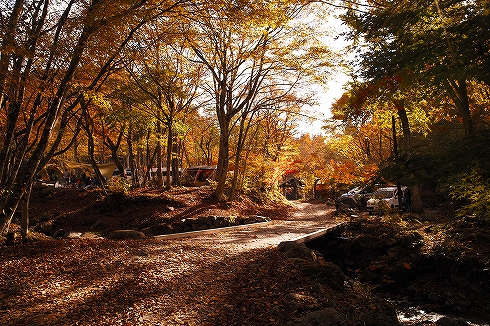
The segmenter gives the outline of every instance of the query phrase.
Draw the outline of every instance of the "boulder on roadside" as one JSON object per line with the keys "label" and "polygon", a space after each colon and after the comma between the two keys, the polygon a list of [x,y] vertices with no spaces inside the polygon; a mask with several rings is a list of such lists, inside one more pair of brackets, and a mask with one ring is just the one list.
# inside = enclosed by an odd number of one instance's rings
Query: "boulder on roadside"
{"label": "boulder on roadside", "polygon": [[209,228],[214,228],[215,226],[214,224],[216,220],[216,216],[214,216],[210,215],[212,216],[207,216],[206,219],[206,224],[207,224]]}
{"label": "boulder on roadside", "polygon": [[286,305],[285,310],[290,312],[303,311],[311,311],[321,309],[321,305],[318,300],[313,297],[307,295],[296,293],[288,293],[284,298]]}
{"label": "boulder on roadside", "polygon": [[175,233],[173,227],[165,224],[163,225],[154,225],[141,230],[146,236],[152,236],[170,234]]}
{"label": "boulder on roadside", "polygon": [[[297,256],[303,256],[303,253],[310,251],[305,245],[301,243],[297,243],[293,241],[283,241],[277,245],[277,249],[281,252],[288,253],[289,251],[290,255],[287,255],[289,258],[301,258]],[[288,256],[293,256],[295,257],[290,257]]]}
{"label": "boulder on roadside", "polygon": [[85,232],[81,234],[80,237],[84,239],[97,239],[101,238],[98,234],[91,232]]}
{"label": "boulder on roadside", "polygon": [[108,236],[106,237],[109,239],[117,240],[132,239],[141,239],[145,238],[145,234],[143,232],[132,230],[117,230],[110,232]]}
{"label": "boulder on roadside", "polygon": [[182,220],[183,224],[187,227],[192,227],[193,224],[199,224],[198,219],[199,218],[187,218]]}
{"label": "boulder on roadside", "polygon": [[326,262],[322,265],[312,264],[303,269],[303,272],[309,277],[336,290],[343,290],[345,282],[348,278],[338,266],[330,262]]}
{"label": "boulder on roadside", "polygon": [[287,258],[295,258],[311,261],[324,260],[320,258],[321,254],[313,250],[308,248],[305,244],[301,243],[297,243],[293,241],[283,241],[278,246],[278,250],[285,253]]}
{"label": "boulder on roadside", "polygon": [[54,221],[52,220],[47,220],[49,221],[45,221],[37,223],[34,228],[34,231],[42,233],[46,235],[51,235],[52,230],[53,232]]}
{"label": "boulder on roadside", "polygon": [[246,217],[245,216],[243,223],[246,224],[258,223],[265,222],[269,222],[270,220],[270,218],[262,216],[256,215],[251,215]]}

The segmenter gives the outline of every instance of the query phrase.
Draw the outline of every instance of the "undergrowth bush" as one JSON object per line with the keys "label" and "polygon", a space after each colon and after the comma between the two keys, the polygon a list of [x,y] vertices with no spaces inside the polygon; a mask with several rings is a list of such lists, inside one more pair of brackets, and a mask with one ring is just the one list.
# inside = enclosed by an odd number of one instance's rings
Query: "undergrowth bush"
{"label": "undergrowth bush", "polygon": [[377,203],[376,208],[376,210],[379,215],[389,215],[399,214],[399,213],[398,209],[390,207],[386,201],[382,200],[381,200]]}
{"label": "undergrowth bush", "polygon": [[283,203],[284,204],[288,203],[288,201],[277,187],[268,188],[264,187],[259,188],[249,188],[245,189],[244,193],[248,196],[252,198],[261,203],[272,203],[279,204]]}
{"label": "undergrowth bush", "polygon": [[460,207],[457,211],[458,216],[474,215],[479,218],[490,220],[490,179],[486,177],[487,171],[480,171],[476,168],[474,168],[468,172],[463,172],[450,178],[446,186],[450,196],[453,200],[457,201]]}
{"label": "undergrowth bush", "polygon": [[125,178],[114,178],[110,180],[109,179],[107,186],[107,187],[110,192],[117,193],[128,193],[131,188],[131,183]]}

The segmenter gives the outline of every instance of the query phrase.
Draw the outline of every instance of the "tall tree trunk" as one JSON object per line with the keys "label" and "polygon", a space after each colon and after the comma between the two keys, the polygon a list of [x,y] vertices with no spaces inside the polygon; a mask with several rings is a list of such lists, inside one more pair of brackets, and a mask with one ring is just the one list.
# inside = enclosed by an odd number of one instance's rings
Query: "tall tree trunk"
{"label": "tall tree trunk", "polygon": [[158,118],[157,125],[157,135],[158,139],[157,140],[156,151],[157,159],[156,157],[157,169],[157,186],[162,188],[163,184],[162,163],[162,143],[161,145],[162,137],[162,129],[160,120]]}
{"label": "tall tree trunk", "polygon": [[116,166],[119,171],[124,171],[124,167],[119,159],[118,152],[121,142],[122,138],[124,135],[125,127],[121,128],[121,129],[119,133],[117,142],[115,143],[108,137],[107,136],[104,142],[104,143],[109,149],[111,153],[111,157]]}
{"label": "tall tree trunk", "polygon": [[168,129],[167,137],[166,166],[166,170],[165,179],[166,177],[165,185],[166,189],[170,189],[171,187],[170,181],[172,162],[173,139],[172,124],[172,120],[168,118],[167,125],[167,131]]}
{"label": "tall tree trunk", "polygon": [[245,130],[245,123],[247,118],[247,114],[248,113],[244,112],[241,117],[240,123],[239,134],[235,154],[235,161],[234,172],[232,182],[231,192],[230,199],[235,200],[239,194],[238,187],[239,174],[240,160],[244,145],[244,141],[246,137]]}
{"label": "tall tree trunk", "polygon": [[22,208],[21,229],[22,240],[27,240],[29,233],[29,214],[28,210],[31,191],[32,187],[31,188],[24,196],[22,202]]}
{"label": "tall tree trunk", "polygon": [[99,180],[101,184],[105,186],[106,182],[99,169],[95,158],[95,144],[92,130],[93,126],[93,122],[90,119],[88,111],[87,112],[88,108],[85,107],[86,124],[84,127],[88,140],[88,153],[90,163],[94,172],[96,176]]}
{"label": "tall tree trunk", "polygon": [[[135,168],[135,164],[133,146],[133,128],[131,123],[128,129],[127,143],[128,147],[129,163],[129,167],[131,170],[131,184],[134,186],[138,185],[138,174]],[[126,177],[124,169],[123,170],[123,176]]]}
{"label": "tall tree trunk", "polygon": [[[393,140],[394,154],[395,160],[398,164],[398,146],[396,132],[396,127],[395,118],[396,117],[392,116],[392,126]],[[402,194],[400,182],[399,180],[396,180],[397,192],[398,206],[400,210],[402,210],[403,204]]]}
{"label": "tall tree trunk", "polygon": [[408,118],[407,114],[403,100],[396,100],[398,101],[394,101],[394,104],[398,114],[398,116],[401,122],[402,126],[403,136],[404,136],[403,141],[403,149],[407,154],[410,150],[412,146],[411,136],[411,132]]}
{"label": "tall tree trunk", "polygon": [[3,38],[0,50],[0,108],[3,104],[4,100],[4,88],[8,73],[8,67],[13,53],[12,49],[15,48],[15,39],[18,30],[17,27],[20,17],[22,13],[25,0],[16,0],[9,17],[6,30],[3,34]]}
{"label": "tall tree trunk", "polygon": [[76,162],[81,163],[79,162],[78,147],[78,140],[76,139],[74,140],[73,149],[73,157],[74,157]]}
{"label": "tall tree trunk", "polygon": [[150,143],[150,139],[151,133],[152,132],[148,131],[146,137],[146,144],[145,157],[147,169],[147,174],[146,172],[144,183],[148,182],[146,181],[151,181],[152,175],[152,169],[154,161],[154,156],[156,153],[155,151],[153,157],[151,154]]}
{"label": "tall tree trunk", "polygon": [[216,176],[218,184],[215,193],[216,198],[220,201],[226,200],[224,192],[229,164],[229,124],[221,126],[219,146],[219,150],[218,163],[217,167]]}
{"label": "tall tree trunk", "polygon": [[467,90],[467,84],[465,79],[458,80],[447,80],[445,83],[446,88],[451,98],[457,109],[459,115],[462,119],[466,136],[472,136],[474,133],[474,123],[471,114]]}
{"label": "tall tree trunk", "polygon": [[[402,101],[396,101],[395,104],[397,109],[398,115],[402,123],[402,126],[404,138],[404,150],[410,158],[412,148],[411,133],[410,127],[406,110]],[[410,204],[412,212],[423,212],[423,203],[421,195],[421,185],[418,183],[409,185],[411,194],[411,204]]]}

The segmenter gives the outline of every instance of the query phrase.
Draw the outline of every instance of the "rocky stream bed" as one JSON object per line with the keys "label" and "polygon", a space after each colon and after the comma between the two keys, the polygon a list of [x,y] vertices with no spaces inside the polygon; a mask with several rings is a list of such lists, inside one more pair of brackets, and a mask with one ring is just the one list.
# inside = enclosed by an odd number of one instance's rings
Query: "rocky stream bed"
{"label": "rocky stream bed", "polygon": [[[399,322],[404,325],[490,325],[490,271],[488,222],[468,219],[448,224],[436,224],[424,225],[419,220],[414,224],[400,221],[397,223],[389,222],[378,217],[355,216],[336,234],[331,234],[308,242],[306,246],[323,257],[327,264],[334,264],[348,280],[361,282],[365,286],[375,295],[387,301],[397,310]],[[319,267],[320,270],[310,272],[312,276],[318,277],[326,267]]]}

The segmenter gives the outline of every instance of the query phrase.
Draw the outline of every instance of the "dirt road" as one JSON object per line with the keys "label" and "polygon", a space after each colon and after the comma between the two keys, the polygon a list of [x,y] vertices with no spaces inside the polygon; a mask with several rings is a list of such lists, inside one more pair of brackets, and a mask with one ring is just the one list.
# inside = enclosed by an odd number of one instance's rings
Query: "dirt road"
{"label": "dirt road", "polygon": [[281,309],[285,297],[291,293],[305,294],[310,290],[306,279],[297,272],[292,272],[288,262],[283,260],[275,248],[277,244],[335,224],[330,213],[331,209],[323,205],[298,203],[294,214],[287,220],[274,220],[264,225],[189,238],[168,240],[120,241],[98,240],[63,240],[27,245],[14,248],[1,247],[0,270],[0,325],[233,325],[281,325],[285,317]]}
{"label": "dirt road", "polygon": [[[236,250],[241,251],[249,249],[265,248],[273,246],[277,246],[280,242],[292,240],[305,235],[334,225],[338,222],[332,218],[332,208],[322,204],[315,204],[298,202],[294,204],[294,212],[289,220],[273,220],[265,224],[252,225],[244,228],[230,228],[225,231],[218,232],[201,236],[193,236],[192,241],[199,241],[208,244],[212,244],[220,246],[232,245],[236,245],[238,248],[228,248],[234,251]],[[165,241],[165,237],[157,237]]]}

